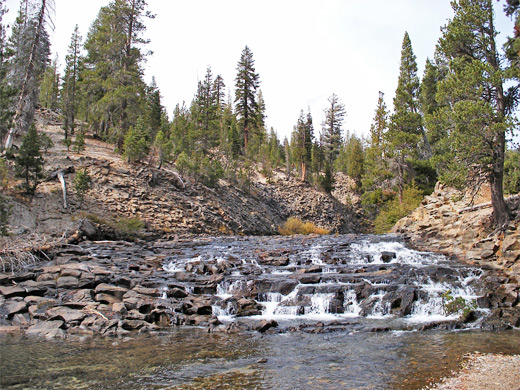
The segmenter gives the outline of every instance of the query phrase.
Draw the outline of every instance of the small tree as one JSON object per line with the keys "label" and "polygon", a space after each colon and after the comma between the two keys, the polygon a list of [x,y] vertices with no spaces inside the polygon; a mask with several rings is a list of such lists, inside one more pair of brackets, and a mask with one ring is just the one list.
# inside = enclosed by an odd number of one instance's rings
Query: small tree
{"label": "small tree", "polygon": [[0,236],[6,236],[9,234],[7,229],[8,225],[11,206],[7,203],[7,199],[2,196],[0,196]]}
{"label": "small tree", "polygon": [[172,142],[168,139],[161,129],[157,134],[154,142],[154,146],[158,152],[159,158],[159,164],[158,169],[160,169],[163,163],[171,160],[173,150],[173,146]]}
{"label": "small tree", "polygon": [[84,134],[85,134],[84,130],[81,130],[76,137],[73,144],[73,151],[78,154],[85,150],[86,145],[85,143]]}
{"label": "small tree", "polygon": [[33,124],[24,138],[18,154],[16,157],[15,170],[15,177],[20,178],[24,180],[22,187],[27,194],[34,194],[36,188],[43,176],[43,168],[44,160],[41,154],[40,147],[40,138],[37,133],[35,125]]}
{"label": "small tree", "polygon": [[85,168],[78,170],[73,180],[74,189],[80,202],[79,209],[82,206],[86,192],[91,188],[91,178]]}

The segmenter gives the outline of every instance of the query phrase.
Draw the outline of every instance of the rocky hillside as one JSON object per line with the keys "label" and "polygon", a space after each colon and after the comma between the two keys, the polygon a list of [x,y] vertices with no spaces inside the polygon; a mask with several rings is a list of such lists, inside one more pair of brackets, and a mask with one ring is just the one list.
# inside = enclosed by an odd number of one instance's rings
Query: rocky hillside
{"label": "rocky hillside", "polygon": [[454,255],[467,261],[486,267],[502,269],[511,277],[511,283],[516,283],[516,299],[512,304],[520,304],[518,280],[520,282],[520,195],[514,196],[508,199],[509,206],[513,213],[513,218],[506,231],[495,234],[489,223],[492,211],[489,195],[489,191],[484,190],[475,198],[468,194],[437,184],[434,193],[430,196],[425,197],[422,203],[411,215],[400,220],[393,228],[393,232],[407,234],[414,245],[420,249],[436,251]]}
{"label": "rocky hillside", "polygon": [[[277,234],[277,228],[292,215],[335,233],[353,233],[361,231],[361,212],[352,205],[356,203],[355,196],[345,189],[349,186],[347,177],[337,177],[337,197],[328,195],[294,178],[287,178],[284,173],[276,172],[270,183],[258,173],[254,178],[249,191],[225,180],[220,180],[215,188],[209,188],[177,173],[172,165],[159,170],[148,164],[134,165],[126,163],[121,157],[113,152],[113,146],[86,136],[86,150],[79,155],[69,151],[61,142],[63,135],[58,123],[48,118],[40,119],[39,128],[53,140],[54,146],[44,154],[46,171],[49,178],[39,186],[34,197],[26,197],[15,189],[15,183],[12,179],[8,190],[4,192],[12,206],[10,221],[10,231],[15,235],[34,233],[41,235],[60,237],[74,232],[85,217],[101,224],[113,225],[126,219],[137,218],[145,224],[144,233],[152,237],[166,237],[185,234],[203,234],[218,235],[227,234],[266,235]],[[92,179],[92,187],[81,206],[73,193],[72,181],[75,173],[80,167],[86,169]],[[69,194],[67,208],[63,204],[61,186],[54,173],[60,170],[64,172]]]}

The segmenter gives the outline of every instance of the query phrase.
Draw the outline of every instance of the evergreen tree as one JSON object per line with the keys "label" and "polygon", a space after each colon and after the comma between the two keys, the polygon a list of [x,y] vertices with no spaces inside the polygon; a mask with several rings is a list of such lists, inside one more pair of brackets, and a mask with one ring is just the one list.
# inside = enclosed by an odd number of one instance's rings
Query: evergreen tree
{"label": "evergreen tree", "polygon": [[[439,103],[436,98],[438,82],[443,78],[441,69],[433,62],[427,59],[420,89],[420,93],[419,100],[422,113],[425,118],[432,115],[440,108]],[[436,151],[440,140],[446,136],[446,129],[437,126],[429,127],[427,133],[428,137],[428,141],[432,149],[432,153]]]}
{"label": "evergreen tree", "polygon": [[76,114],[78,110],[78,86],[80,79],[81,57],[81,43],[82,39],[79,33],[78,25],[76,25],[68,48],[67,57],[66,55],[65,73],[63,78],[61,94],[61,104],[63,120],[64,138],[67,139],[69,132],[74,135]]}
{"label": "evergreen tree", "polygon": [[149,42],[141,37],[145,30],[144,19],[155,17],[146,10],[147,4],[145,0],[114,0],[107,6],[102,8],[97,18],[92,25],[85,43],[87,54],[85,60],[85,70],[82,82],[83,93],[90,101],[87,105],[89,118],[93,123],[95,131],[104,137],[108,137],[114,141],[118,150],[122,149],[125,135],[131,125],[136,122],[138,117],[143,115],[145,105],[143,100],[146,95],[146,86],[142,78],[142,66],[145,56],[139,47]]}
{"label": "evergreen tree", "polygon": [[[520,0],[507,0],[507,4],[505,7],[506,15],[512,17],[515,22],[515,24],[513,36],[509,37],[505,46],[507,58],[510,62],[511,73],[518,83],[520,83]],[[509,96],[513,96],[514,89],[510,91]],[[520,87],[516,86],[516,92]]]}
{"label": "evergreen tree", "polygon": [[43,78],[40,84],[40,90],[39,101],[40,105],[44,107],[53,111],[57,111],[58,107],[58,103],[60,84],[60,75],[58,70],[59,66],[58,62],[58,58],[57,54],[55,58],[52,62],[51,65],[47,67],[43,75]]}
{"label": "evergreen tree", "polygon": [[149,130],[145,124],[143,118],[138,118],[136,126],[129,129],[124,138],[123,156],[126,157],[128,162],[140,162],[147,156],[150,150],[151,142]]}
{"label": "evergreen tree", "polygon": [[503,195],[503,182],[506,139],[506,132],[513,130],[512,116],[514,99],[503,90],[506,77],[497,49],[495,38],[497,34],[494,23],[494,17],[492,0],[461,0],[451,2],[455,15],[442,30],[443,34],[437,46],[438,55],[448,68],[446,77],[439,83],[437,97],[444,108],[435,116],[449,131],[444,141],[443,155],[438,156],[437,163],[443,181],[452,184],[466,184],[470,181],[486,180],[490,184],[494,223],[499,228],[505,228],[510,220],[510,214]]}
{"label": "evergreen tree", "polygon": [[218,100],[214,88],[214,82],[212,74],[211,67],[208,66],[204,80],[198,84],[197,94],[192,106],[192,118],[194,122],[196,132],[194,138],[199,142],[203,152],[207,153],[211,148],[216,147],[219,139],[219,133]]}
{"label": "evergreen tree", "polygon": [[358,188],[361,183],[361,179],[364,172],[364,152],[362,142],[359,138],[354,135],[347,139],[345,143],[346,145],[345,149],[346,155],[346,173],[355,183]]}
{"label": "evergreen tree", "polygon": [[80,130],[75,139],[73,145],[73,151],[78,154],[85,150],[86,145],[84,135],[85,137],[85,132],[82,128],[82,130]]}
{"label": "evergreen tree", "polygon": [[342,136],[342,127],[345,115],[346,115],[345,106],[340,101],[336,94],[333,94],[329,99],[330,107],[325,110],[325,120],[322,126],[322,136],[321,140],[326,160],[328,163],[331,170],[335,160],[339,154]]}
{"label": "evergreen tree", "polygon": [[[15,93],[14,89],[9,85],[6,78],[7,76],[9,60],[12,55],[12,51],[8,46],[6,31],[6,27],[3,23],[3,16],[7,11],[4,5],[6,0],[0,0],[0,141],[4,139],[7,135],[7,134],[13,113],[12,108],[12,99]],[[3,143],[0,143],[0,152],[3,148]]]}
{"label": "evergreen tree", "polygon": [[[402,200],[403,192],[406,185],[410,179],[411,161],[421,156],[421,151],[422,117],[419,111],[419,103],[418,103],[420,83],[417,74],[417,69],[416,58],[413,52],[410,39],[408,33],[405,33],[402,46],[401,56],[400,71],[396,93],[394,100],[394,113],[391,118],[391,122],[387,133],[387,137],[392,170],[396,178],[400,202]],[[425,145],[429,145],[425,136],[423,138]],[[426,155],[430,154],[427,150]],[[428,150],[429,146],[425,147]]]}
{"label": "evergreen tree", "polygon": [[46,67],[48,62],[50,42],[45,27],[50,20],[49,15],[53,8],[54,4],[53,0],[39,0],[33,4],[36,14],[30,16],[21,5],[19,15],[13,26],[9,45],[14,54],[9,63],[7,78],[9,83],[16,91],[13,108],[14,113],[10,130],[5,143],[5,148],[10,149],[12,145],[14,134],[28,131],[32,122],[39,94],[38,82]]}
{"label": "evergreen tree", "polygon": [[388,152],[386,143],[389,118],[388,110],[384,101],[384,94],[380,91],[373,122],[370,128],[370,136],[366,150],[364,164],[364,171],[361,180],[363,190],[362,201],[370,214],[375,215],[384,201],[384,195],[383,191],[387,190],[391,187],[390,180],[392,176],[389,168],[387,156]]}
{"label": "evergreen tree", "polygon": [[171,160],[173,148],[173,144],[167,137],[161,129],[157,134],[154,141],[154,145],[157,150],[159,157],[159,164],[158,169],[161,169],[163,163],[168,162]]}
{"label": "evergreen tree", "polygon": [[38,135],[35,125],[33,124],[24,138],[15,161],[15,176],[24,180],[22,187],[27,194],[34,194],[35,191],[40,181],[44,176],[43,171],[44,160],[41,154],[40,145],[40,138]]}
{"label": "evergreen tree", "polygon": [[160,131],[163,120],[163,115],[164,109],[161,103],[161,95],[158,87],[156,83],[155,77],[152,77],[151,85],[147,88],[146,103],[146,121],[151,130],[152,138]]}
{"label": "evergreen tree", "polygon": [[237,75],[235,81],[236,92],[235,93],[235,107],[239,122],[240,130],[242,134],[244,142],[244,150],[248,149],[249,135],[256,123],[257,115],[256,117],[258,103],[257,96],[257,90],[260,84],[259,77],[255,70],[253,54],[247,45],[242,52],[237,68]]}
{"label": "evergreen tree", "polygon": [[84,200],[85,195],[91,187],[91,178],[85,168],[78,170],[73,180],[74,189],[80,202],[78,208],[81,208]]}
{"label": "evergreen tree", "polygon": [[291,146],[293,158],[298,165],[301,176],[301,181],[307,180],[308,170],[311,164],[313,136],[313,130],[312,117],[309,111],[306,116],[302,110],[296,126],[295,127],[292,135]]}

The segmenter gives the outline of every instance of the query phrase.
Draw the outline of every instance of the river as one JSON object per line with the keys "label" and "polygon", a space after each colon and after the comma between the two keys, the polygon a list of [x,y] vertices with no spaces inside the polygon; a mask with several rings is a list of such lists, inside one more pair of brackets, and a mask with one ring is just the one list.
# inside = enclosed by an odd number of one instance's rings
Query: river
{"label": "river", "polygon": [[[156,243],[147,246],[146,253],[160,254],[161,265],[146,281],[163,291],[161,299],[167,302],[172,288],[183,288],[191,294],[199,295],[211,303],[210,310],[220,320],[211,327],[172,327],[160,332],[100,338],[72,335],[64,340],[48,340],[5,335],[0,338],[0,385],[7,389],[340,389],[418,389],[455,369],[466,352],[520,353],[520,330],[485,331],[491,311],[482,279],[485,274],[482,270],[436,254],[413,251],[397,236],[326,236],[322,237],[245,237],[203,238]],[[91,259],[102,259],[116,263],[116,258],[139,257],[140,249],[106,242],[92,242],[81,245]],[[272,324],[267,330],[255,331],[261,322]]]}

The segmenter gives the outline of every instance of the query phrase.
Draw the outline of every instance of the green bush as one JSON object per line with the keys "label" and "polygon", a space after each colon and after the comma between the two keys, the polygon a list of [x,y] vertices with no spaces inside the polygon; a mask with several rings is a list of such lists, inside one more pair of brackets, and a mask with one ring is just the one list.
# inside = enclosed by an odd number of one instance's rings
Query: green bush
{"label": "green bush", "polygon": [[7,199],[2,196],[0,196],[0,235],[2,236],[6,236],[9,234],[7,229],[8,225],[11,208],[13,206],[11,206],[7,203]]}
{"label": "green bush", "polygon": [[423,198],[423,193],[418,189],[413,184],[403,190],[403,200],[401,204],[397,197],[392,200],[386,205],[384,206],[374,222],[374,229],[376,234],[382,234],[388,232],[395,224],[398,220],[404,217],[419,206]]}
{"label": "green bush", "polygon": [[453,297],[451,290],[449,290],[442,294],[443,308],[446,315],[452,315],[459,314],[463,318],[468,316],[472,311],[476,309],[477,306],[474,300],[467,300],[462,297]]}
{"label": "green bush", "polygon": [[117,234],[123,238],[130,239],[135,237],[140,230],[144,227],[144,224],[139,218],[136,217],[132,218],[121,218],[116,221],[114,225]]}
{"label": "green bush", "polygon": [[91,178],[88,173],[85,169],[79,169],[76,174],[73,180],[73,185],[76,193],[80,202],[79,208],[82,205],[86,192],[90,189],[91,185]]}

